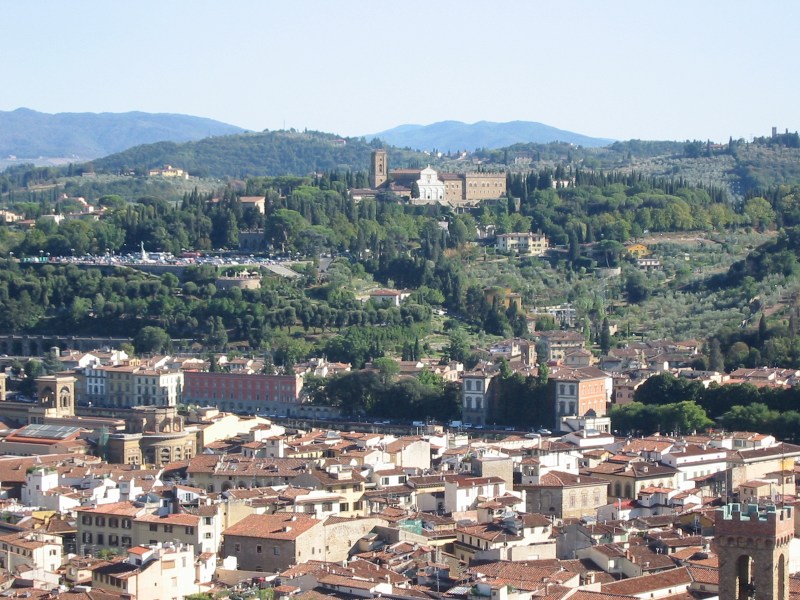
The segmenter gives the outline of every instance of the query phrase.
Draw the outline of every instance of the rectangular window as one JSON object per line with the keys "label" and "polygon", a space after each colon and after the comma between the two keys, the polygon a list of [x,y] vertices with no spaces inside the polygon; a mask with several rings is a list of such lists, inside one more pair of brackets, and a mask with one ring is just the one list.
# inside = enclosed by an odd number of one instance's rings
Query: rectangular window
{"label": "rectangular window", "polygon": [[157,531],[158,529],[158,528],[157,524],[153,523],[152,522],[149,526],[149,531]]}
{"label": "rectangular window", "polygon": [[194,533],[194,527],[190,526],[186,526],[188,527],[185,527],[185,534],[189,535],[193,535]]}
{"label": "rectangular window", "polygon": [[100,545],[104,545],[104,534],[100,533],[98,533],[97,536],[97,544]]}
{"label": "rectangular window", "polygon": [[173,531],[173,526],[171,525],[164,525],[164,532],[167,533],[172,533]]}
{"label": "rectangular window", "polygon": [[235,543],[234,545],[234,549],[236,552],[240,552],[241,550],[241,546],[239,543]]}
{"label": "rectangular window", "polygon": [[263,553],[262,552],[262,547],[259,543],[259,545],[256,545],[256,552],[259,554]]}
{"label": "rectangular window", "polygon": [[87,525],[91,525],[92,523],[92,517],[89,515],[84,515],[82,518],[82,524]]}

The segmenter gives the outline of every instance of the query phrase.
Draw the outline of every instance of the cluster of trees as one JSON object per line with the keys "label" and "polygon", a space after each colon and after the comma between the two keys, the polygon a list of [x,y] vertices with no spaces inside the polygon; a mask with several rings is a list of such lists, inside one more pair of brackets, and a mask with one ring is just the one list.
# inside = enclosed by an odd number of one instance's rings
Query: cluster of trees
{"label": "cluster of trees", "polygon": [[[318,381],[313,396],[315,403],[339,407],[346,414],[354,417],[367,416],[377,416],[398,419],[419,419],[423,416],[442,421],[457,417],[460,413],[461,389],[459,383],[446,383],[438,376],[426,370],[417,377],[397,379],[398,367],[396,362],[387,358],[378,358],[373,361],[371,369],[342,374],[323,385]],[[552,421],[554,417],[551,404],[548,400],[551,390],[546,366],[542,367],[538,376],[523,376],[510,370],[506,362],[502,360],[498,376],[493,384],[497,386],[490,421],[501,424],[513,424],[518,427],[539,427]]]}
{"label": "cluster of trees", "polygon": [[553,403],[549,401],[553,393],[552,384],[549,380],[549,368],[545,365],[541,365],[538,376],[524,376],[519,373],[512,372],[504,360],[500,364],[499,375],[496,382],[497,387],[496,394],[497,401],[493,412],[490,417],[495,423],[512,424],[518,427],[540,427],[554,421]]}
{"label": "cluster of trees", "polygon": [[292,329],[308,332],[346,331],[345,339],[332,338],[326,347],[331,356],[358,365],[387,352],[404,351],[410,357],[419,353],[419,339],[428,333],[431,311],[423,294],[399,308],[357,301],[351,292],[323,287],[305,289],[302,282],[295,283],[264,276],[261,290],[218,290],[215,284],[216,268],[207,265],[187,269],[183,282],[169,272],[158,279],[130,269],[116,269],[104,275],[97,269],[82,269],[74,265],[45,264],[26,267],[8,260],[0,272],[0,331],[9,333],[26,332],[30,333],[136,335],[137,351],[154,352],[170,348],[170,338],[202,341],[210,348],[223,349],[229,338],[248,341],[252,349],[273,348],[281,365],[304,357],[292,351],[281,352]]}
{"label": "cluster of trees", "polygon": [[788,388],[757,387],[749,384],[711,385],[707,388],[698,382],[668,374],[661,374],[649,378],[636,391],[633,403],[615,408],[610,413],[614,429],[622,433],[649,434],[658,431],[665,433],[685,433],[706,428],[713,425],[722,428],[770,433],[782,439],[795,440],[800,433],[800,411],[796,410],[800,402],[800,390]]}
{"label": "cluster of trees", "polygon": [[748,278],[756,282],[760,281],[772,274],[778,274],[788,278],[798,273],[798,252],[800,248],[800,229],[792,227],[782,230],[776,238],[764,244],[748,254],[746,258],[733,264],[725,274],[709,280],[708,288],[739,286],[747,288]]}
{"label": "cluster of trees", "polygon": [[746,317],[738,328],[735,324],[714,333],[708,344],[705,366],[713,370],[730,370],[740,367],[754,367],[764,365],[800,368],[800,337],[797,332],[800,314],[795,296],[787,295],[787,305],[784,312],[767,320],[764,303],[759,290],[767,283],[774,285],[778,282],[790,289],[800,273],[800,227],[788,227],[779,231],[777,236],[753,250],[743,259],[731,265],[728,271],[693,286],[699,291],[726,297],[729,304],[744,308]]}
{"label": "cluster of trees", "polygon": [[754,138],[752,143],[770,146],[780,146],[790,148],[800,148],[800,134],[796,131],[791,133],[787,131],[785,133],[777,134],[773,136],[767,137],[766,136]]}
{"label": "cluster of trees", "polygon": [[[568,244],[572,234],[581,245],[610,239],[622,243],[641,236],[646,231],[680,231],[721,229],[742,220],[728,201],[726,192],[722,188],[693,186],[684,180],[647,177],[639,173],[626,174],[606,173],[558,167],[525,174],[515,174],[509,177],[508,187],[510,194],[520,198],[520,214],[529,217],[555,244]],[[564,187],[552,187],[554,182],[567,182]]]}
{"label": "cluster of trees", "polygon": [[[720,332],[708,343],[708,356],[699,360],[697,367],[720,371],[731,371],[740,367],[753,368],[765,365],[775,367],[800,368],[800,336],[798,336],[798,324],[800,317],[800,310],[795,304],[788,308],[788,319],[767,321],[765,314],[761,313],[757,326],[745,328],[728,328]],[[757,298],[751,304],[751,308],[761,306]]]}
{"label": "cluster of trees", "polygon": [[655,432],[660,432],[666,434],[687,434],[697,431],[702,431],[714,423],[702,408],[694,401],[682,401],[664,405],[648,405],[637,401],[621,407],[615,407],[610,414],[614,430],[631,435],[648,435]]}
{"label": "cluster of trees", "polygon": [[377,416],[407,420],[425,417],[443,421],[460,414],[460,385],[453,383],[447,383],[440,377],[428,371],[423,371],[418,377],[397,379],[397,363],[390,359],[380,359],[374,360],[374,368],[342,374],[334,378],[325,385],[318,388],[314,396],[315,403],[338,407],[347,415],[354,417]]}

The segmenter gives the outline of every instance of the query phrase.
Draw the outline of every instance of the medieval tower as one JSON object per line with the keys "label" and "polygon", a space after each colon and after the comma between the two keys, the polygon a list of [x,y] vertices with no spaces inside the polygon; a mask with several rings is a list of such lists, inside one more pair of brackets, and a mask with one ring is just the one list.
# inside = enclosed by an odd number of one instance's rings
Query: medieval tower
{"label": "medieval tower", "polygon": [[789,600],[788,578],[788,561],[789,545],[794,535],[794,517],[792,507],[769,506],[760,509],[757,505],[742,505],[735,502],[717,510],[715,522],[715,537],[719,559],[719,600]]}
{"label": "medieval tower", "polygon": [[380,149],[382,150],[374,150],[371,155],[370,176],[370,184],[373,189],[376,189],[385,183],[388,178],[388,168],[387,151]]}
{"label": "medieval tower", "polygon": [[[49,375],[36,378],[37,393],[39,401],[38,405],[30,410],[31,422],[43,423],[42,417],[54,417],[58,418],[75,416],[75,378],[68,375]],[[35,415],[39,420],[32,420]]]}

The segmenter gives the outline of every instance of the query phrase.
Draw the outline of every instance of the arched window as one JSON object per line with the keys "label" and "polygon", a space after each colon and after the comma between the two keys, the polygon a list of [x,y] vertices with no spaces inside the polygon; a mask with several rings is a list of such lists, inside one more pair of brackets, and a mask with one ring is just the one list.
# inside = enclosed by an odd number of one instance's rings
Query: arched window
{"label": "arched window", "polygon": [[745,596],[742,592],[746,592],[749,590],[753,577],[753,562],[751,557],[747,555],[742,555],[737,559],[735,572],[736,582],[736,587],[739,592],[739,597],[751,597],[749,595]]}

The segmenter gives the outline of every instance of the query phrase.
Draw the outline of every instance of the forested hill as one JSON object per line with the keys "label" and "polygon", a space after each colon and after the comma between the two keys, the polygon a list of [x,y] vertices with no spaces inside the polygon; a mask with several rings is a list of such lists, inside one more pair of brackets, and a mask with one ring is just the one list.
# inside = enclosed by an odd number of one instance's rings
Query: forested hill
{"label": "forested hill", "polygon": [[546,144],[515,144],[506,148],[478,150],[467,155],[446,152],[436,155],[388,146],[380,139],[344,138],[324,132],[284,130],[223,136],[178,144],[165,142],[140,146],[94,161],[95,170],[111,172],[143,172],[150,168],[171,164],[186,170],[193,176],[242,179],[255,176],[307,175],[314,172],[349,171],[368,171],[370,151],[383,146],[389,150],[390,168],[419,168],[429,164],[438,170],[458,172],[481,169],[521,172],[560,167],[568,174],[576,170],[633,173],[668,179],[674,178],[705,187],[725,188],[737,200],[764,193],[767,188],[800,182],[800,149],[797,134],[780,135],[774,138],[757,138],[750,142],[731,140],[725,145],[699,141],[685,142],[631,140],[600,148],[581,147],[562,142]]}
{"label": "forested hill", "polygon": [[[382,145],[378,142],[368,143],[362,138],[341,138],[332,134],[289,130],[242,134],[212,138],[180,144],[166,142],[140,146],[94,161],[95,169],[115,172],[155,167],[167,164],[179,166],[194,176],[246,178],[256,176],[305,175],[310,173],[328,171],[368,171],[371,150]],[[391,150],[392,166],[405,165],[409,156],[418,156],[417,165],[425,158],[422,154]]]}
{"label": "forested hill", "polygon": [[108,155],[134,146],[167,140],[181,142],[242,132],[241,128],[210,119],[180,114],[156,114],[139,112],[117,113],[69,113],[47,114],[23,108],[12,111],[0,111],[0,156],[13,155],[20,159],[43,157],[77,157],[84,160]]}

